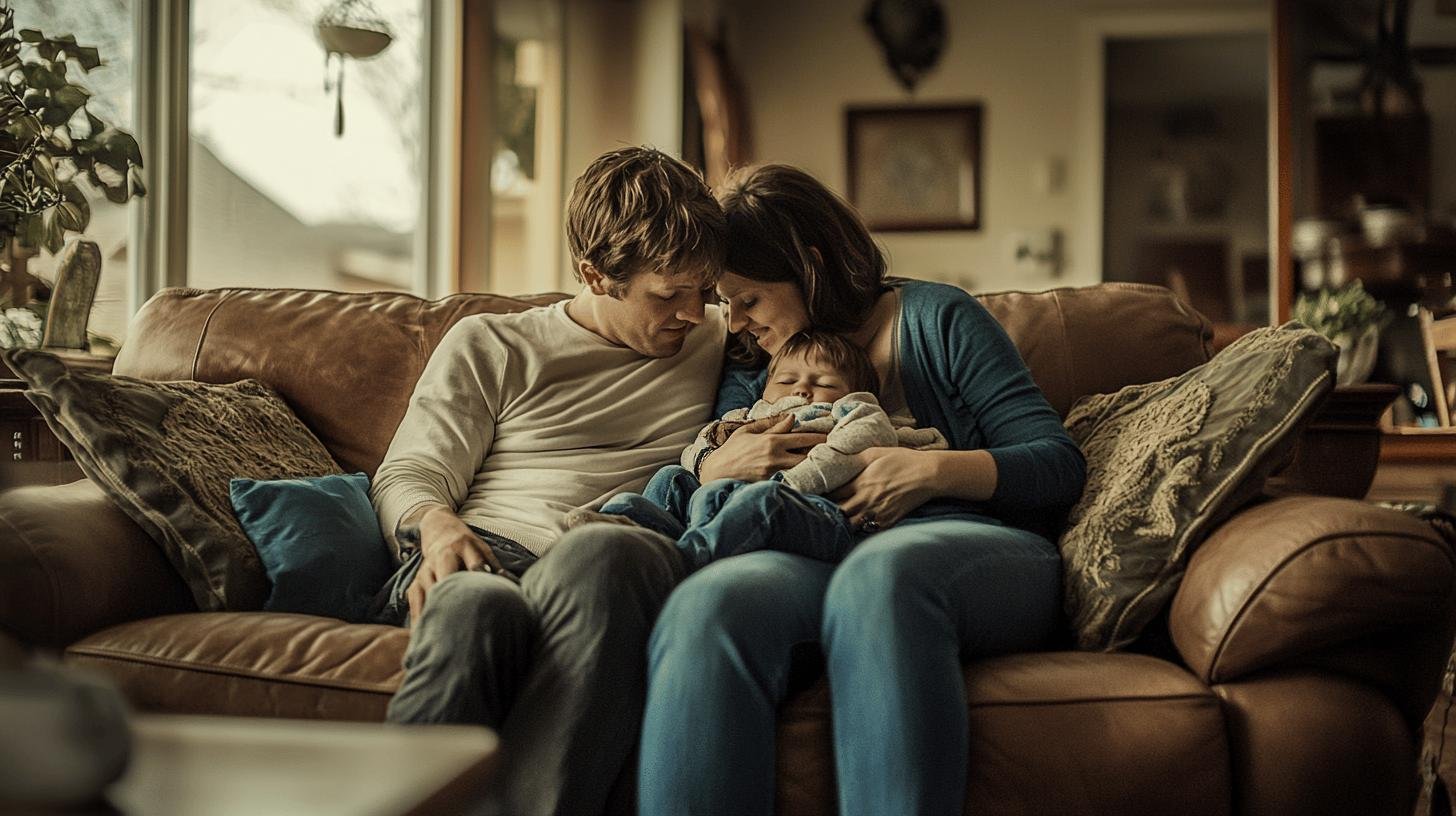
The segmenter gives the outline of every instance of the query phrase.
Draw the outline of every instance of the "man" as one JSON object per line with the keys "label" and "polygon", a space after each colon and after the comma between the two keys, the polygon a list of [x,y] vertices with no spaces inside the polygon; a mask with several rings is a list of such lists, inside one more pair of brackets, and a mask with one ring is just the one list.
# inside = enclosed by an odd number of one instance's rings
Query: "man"
{"label": "man", "polygon": [[600,156],[577,180],[568,207],[568,239],[581,289],[573,299],[517,314],[468,316],[451,328],[429,360],[373,484],[372,495],[382,528],[404,563],[382,597],[381,619],[413,623],[403,682],[387,713],[390,722],[480,722],[501,732],[502,756],[494,790],[504,813],[598,813],[636,744],[645,686],[645,647],[655,616],[684,569],[672,543],[651,533],[601,525],[563,533],[565,512],[642,486],[657,468],[673,461],[710,417],[723,349],[725,326],[716,306],[706,308],[723,260],[724,215],[705,184],[691,168],[655,150],[633,147]]}

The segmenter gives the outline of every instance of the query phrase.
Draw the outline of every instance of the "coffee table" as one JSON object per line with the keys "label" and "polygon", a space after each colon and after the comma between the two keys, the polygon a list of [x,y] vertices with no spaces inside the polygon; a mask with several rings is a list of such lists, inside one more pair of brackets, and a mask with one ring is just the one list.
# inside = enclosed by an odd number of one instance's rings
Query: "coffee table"
{"label": "coffee table", "polygon": [[480,801],[496,762],[498,741],[491,729],[475,726],[435,725],[411,726],[389,724],[227,717],[139,714],[132,718],[134,738],[132,759],[126,774],[107,790],[107,801],[123,814],[250,814],[326,816],[333,814],[396,816],[402,814],[467,812]]}

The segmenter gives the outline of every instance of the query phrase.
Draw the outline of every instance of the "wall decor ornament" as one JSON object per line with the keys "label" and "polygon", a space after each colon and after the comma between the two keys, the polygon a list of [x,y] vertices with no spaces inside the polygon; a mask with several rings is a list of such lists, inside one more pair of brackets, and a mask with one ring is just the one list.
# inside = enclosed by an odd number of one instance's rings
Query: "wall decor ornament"
{"label": "wall decor ornament", "polygon": [[935,66],[943,52],[946,40],[946,26],[944,10],[938,0],[871,0],[865,12],[863,19],[883,51],[888,67],[906,90],[912,92],[922,76]]}
{"label": "wall decor ornament", "polygon": [[859,210],[872,231],[979,230],[981,222],[980,178],[981,106],[977,104],[931,106],[859,106],[846,109],[846,175],[850,201]]}
{"label": "wall decor ornament", "polygon": [[[335,121],[335,135],[341,137],[344,129],[343,95],[345,62],[346,58],[365,59],[378,55],[391,44],[393,36],[387,23],[368,0],[336,0],[323,11],[315,25],[316,33],[325,50],[325,92],[334,92],[336,96]],[[331,78],[329,72],[332,67],[334,72]]]}

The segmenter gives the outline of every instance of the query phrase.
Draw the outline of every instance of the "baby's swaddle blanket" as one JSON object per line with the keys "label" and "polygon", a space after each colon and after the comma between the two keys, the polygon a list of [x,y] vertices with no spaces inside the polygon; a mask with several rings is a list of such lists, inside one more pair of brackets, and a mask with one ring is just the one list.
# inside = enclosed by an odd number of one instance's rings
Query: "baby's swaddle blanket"
{"label": "baby's swaddle blanket", "polygon": [[771,402],[761,399],[749,408],[730,411],[720,420],[708,425],[683,455],[684,466],[691,466],[703,448],[716,448],[746,422],[788,413],[794,417],[793,431],[827,433],[826,441],[812,448],[804,461],[777,476],[788,485],[805,493],[826,494],[851,481],[862,470],[855,454],[872,447],[900,446],[922,450],[945,449],[949,444],[936,428],[916,428],[910,419],[892,418],[882,409],[874,395],[866,392],[853,392],[832,403],[811,403],[802,397],[790,396]]}

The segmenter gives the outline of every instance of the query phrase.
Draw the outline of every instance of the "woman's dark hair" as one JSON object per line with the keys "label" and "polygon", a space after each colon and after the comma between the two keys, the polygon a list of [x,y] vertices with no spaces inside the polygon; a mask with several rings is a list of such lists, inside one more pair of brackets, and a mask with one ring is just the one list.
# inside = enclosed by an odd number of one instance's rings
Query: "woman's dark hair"
{"label": "woman's dark hair", "polygon": [[842,335],[813,331],[804,331],[791,336],[772,357],[769,364],[770,377],[780,361],[788,357],[817,356],[845,378],[849,392],[862,391],[877,395],[880,387],[879,378],[866,352]]}
{"label": "woman's dark hair", "polygon": [[804,171],[785,165],[770,164],[733,170],[716,192],[727,219],[726,271],[759,282],[796,282],[803,296],[810,322],[814,330],[843,333],[854,332],[866,322],[875,303],[885,288],[886,261],[860,216],[846,201]]}

